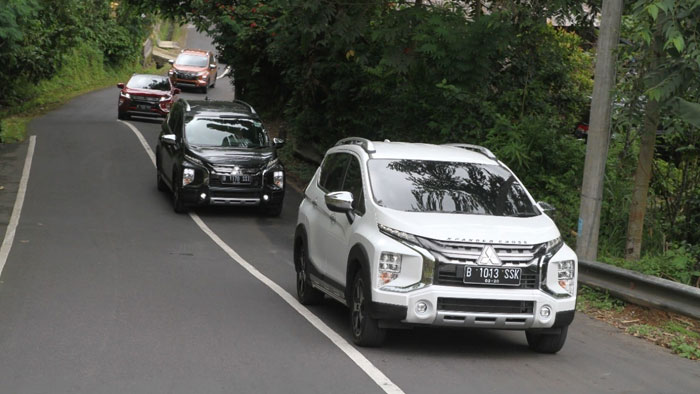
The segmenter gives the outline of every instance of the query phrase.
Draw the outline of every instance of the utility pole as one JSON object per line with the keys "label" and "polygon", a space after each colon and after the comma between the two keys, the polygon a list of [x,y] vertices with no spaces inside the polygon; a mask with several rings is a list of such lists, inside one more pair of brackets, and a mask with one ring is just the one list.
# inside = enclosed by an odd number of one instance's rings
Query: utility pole
{"label": "utility pole", "polygon": [[581,194],[581,201],[578,225],[576,252],[580,259],[592,261],[597,258],[598,241],[603,189],[603,181],[610,137],[610,132],[612,101],[612,90],[615,85],[615,74],[616,50],[619,39],[623,0],[603,0],[601,15],[600,32],[597,44],[597,51],[594,75],[594,86],[591,106],[583,180]]}

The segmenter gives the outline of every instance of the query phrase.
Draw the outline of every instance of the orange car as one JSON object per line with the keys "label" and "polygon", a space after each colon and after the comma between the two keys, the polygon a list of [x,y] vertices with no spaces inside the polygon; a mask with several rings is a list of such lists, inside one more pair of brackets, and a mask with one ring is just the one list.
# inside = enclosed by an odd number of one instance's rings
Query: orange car
{"label": "orange car", "polygon": [[213,51],[194,49],[183,49],[175,60],[169,60],[171,67],[168,73],[173,84],[177,86],[194,87],[200,89],[203,93],[207,93],[209,87],[215,87],[217,76],[217,65]]}

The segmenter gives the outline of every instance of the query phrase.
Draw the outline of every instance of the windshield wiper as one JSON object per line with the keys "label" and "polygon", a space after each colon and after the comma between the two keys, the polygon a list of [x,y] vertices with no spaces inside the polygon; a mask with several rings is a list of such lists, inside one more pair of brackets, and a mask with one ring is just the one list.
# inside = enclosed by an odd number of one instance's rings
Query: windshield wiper
{"label": "windshield wiper", "polygon": [[520,212],[512,215],[514,217],[533,217],[538,215],[535,213]]}

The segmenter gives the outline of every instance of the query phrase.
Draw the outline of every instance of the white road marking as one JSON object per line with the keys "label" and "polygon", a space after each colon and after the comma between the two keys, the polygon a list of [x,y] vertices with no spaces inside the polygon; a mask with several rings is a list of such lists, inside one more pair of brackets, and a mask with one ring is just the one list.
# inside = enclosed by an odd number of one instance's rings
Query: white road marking
{"label": "white road marking", "polygon": [[221,75],[217,76],[217,80],[222,78],[226,76],[230,72],[231,68],[230,66],[227,66],[224,71]]}
{"label": "white road marking", "polygon": [[[238,264],[279,296],[343,352],[387,394],[405,394],[403,390],[394,383],[366,357],[314,314],[294,297],[258,270],[243,258],[220,238],[217,234],[212,231],[196,213],[190,212],[189,215],[198,227]],[[152,150],[139,130],[129,122],[121,121],[131,129],[142,144],[155,167],[155,156]]]}
{"label": "white road marking", "polygon": [[36,136],[32,135],[30,138],[24,166],[18,189],[14,206],[2,245],[0,247],[0,275],[1,275],[10,252],[20,217],[25,197],[36,141]]}

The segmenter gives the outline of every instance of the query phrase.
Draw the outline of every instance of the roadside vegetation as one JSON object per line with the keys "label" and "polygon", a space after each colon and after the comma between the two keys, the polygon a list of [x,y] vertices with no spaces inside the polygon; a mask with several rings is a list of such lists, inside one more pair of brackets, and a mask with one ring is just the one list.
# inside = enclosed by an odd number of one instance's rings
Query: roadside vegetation
{"label": "roadside vegetation", "polygon": [[21,141],[25,138],[26,125],[32,117],[58,105],[77,95],[124,80],[135,71],[144,69],[139,62],[141,55],[141,45],[149,33],[153,21],[151,17],[145,17],[134,7],[105,0],[87,2],[76,0],[57,1],[45,0],[16,0],[3,5],[0,14],[0,56],[3,60],[3,70],[0,74],[0,142],[5,143]]}
{"label": "roadside vegetation", "polygon": [[585,286],[580,286],[577,301],[577,310],[583,312],[592,317],[610,324],[636,337],[644,339],[669,349],[674,353],[686,358],[694,360],[700,359],[700,320],[690,318],[673,313],[647,308],[627,303],[612,296],[608,293]]}

